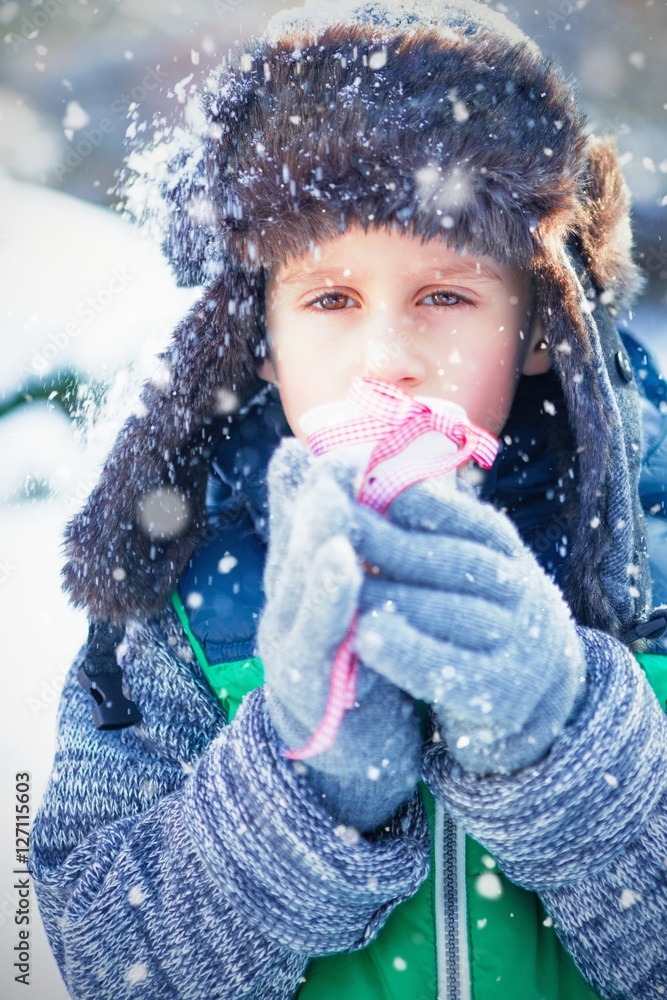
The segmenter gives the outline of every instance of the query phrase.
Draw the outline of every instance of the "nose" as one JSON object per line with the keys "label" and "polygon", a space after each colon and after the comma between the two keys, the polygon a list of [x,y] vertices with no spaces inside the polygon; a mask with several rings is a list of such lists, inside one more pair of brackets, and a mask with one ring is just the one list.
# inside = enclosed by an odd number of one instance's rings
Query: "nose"
{"label": "nose", "polygon": [[425,381],[427,373],[425,361],[421,352],[417,333],[412,327],[393,322],[386,317],[384,323],[375,323],[368,331],[365,339],[363,375],[382,379],[395,384],[405,390],[415,389]]}

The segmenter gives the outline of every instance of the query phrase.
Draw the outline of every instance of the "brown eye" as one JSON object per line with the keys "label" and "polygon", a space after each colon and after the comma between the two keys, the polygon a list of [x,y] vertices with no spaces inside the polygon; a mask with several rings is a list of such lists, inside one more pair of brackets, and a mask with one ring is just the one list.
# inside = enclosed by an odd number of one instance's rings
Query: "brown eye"
{"label": "brown eye", "polygon": [[[321,304],[323,311],[334,311],[346,308],[346,306],[342,304],[345,300],[349,300],[349,296],[336,292],[332,292],[328,293],[325,293],[318,297],[312,304],[313,305]],[[326,304],[330,302],[330,306]]]}
{"label": "brown eye", "polygon": [[426,297],[434,300],[435,305],[440,306],[449,306],[456,305],[458,302],[463,301],[460,296],[450,292],[442,290],[443,291],[437,291]]}

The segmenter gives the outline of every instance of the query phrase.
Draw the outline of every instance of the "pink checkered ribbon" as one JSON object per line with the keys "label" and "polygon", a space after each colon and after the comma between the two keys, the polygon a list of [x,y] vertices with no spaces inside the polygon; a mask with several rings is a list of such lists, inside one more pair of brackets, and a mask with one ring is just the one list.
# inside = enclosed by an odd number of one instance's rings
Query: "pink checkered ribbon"
{"label": "pink checkered ribbon", "polygon": [[[391,383],[369,377],[354,380],[348,396],[349,401],[365,412],[363,416],[315,431],[307,439],[313,454],[322,455],[334,448],[376,440],[363,476],[358,501],[384,514],[395,498],[409,486],[432,476],[443,475],[472,459],[485,468],[491,468],[501,443],[492,434],[468,420],[430,409],[428,405],[413,398]],[[329,695],[323,718],[304,747],[283,752],[286,759],[305,760],[323,753],[333,745],[345,712],[355,706],[358,671],[358,660],[352,647],[358,615],[355,611],[348,633],[338,651],[331,674]],[[429,431],[441,432],[460,446],[456,452],[412,461],[377,478],[372,473],[376,466],[401,452],[416,438]]]}

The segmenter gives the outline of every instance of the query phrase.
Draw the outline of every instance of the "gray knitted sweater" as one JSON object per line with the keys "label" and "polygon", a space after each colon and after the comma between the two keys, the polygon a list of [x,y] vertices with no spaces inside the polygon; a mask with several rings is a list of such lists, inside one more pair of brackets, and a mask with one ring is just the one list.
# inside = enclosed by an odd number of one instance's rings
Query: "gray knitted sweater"
{"label": "gray knitted sweater", "polygon": [[[53,772],[33,828],[31,860],[41,914],[63,976],[73,998],[291,998],[312,955],[361,949],[377,934],[391,909],[415,892],[429,870],[429,830],[418,794],[396,813],[387,826],[350,844],[320,805],[306,780],[280,755],[261,687],[247,695],[230,726],[183,640],[181,626],[170,608],[128,629],[121,667],[143,717],[142,725],[108,733],[94,729],[88,697],[76,680],[77,660],[65,684],[59,715],[58,745]],[[587,699],[577,718],[539,765],[511,777],[474,779],[457,770],[441,741],[428,744],[423,778],[453,817],[492,852],[510,878],[539,892],[570,952],[601,996],[618,998],[660,997],[667,988],[667,721],[632,654],[619,642],[593,629],[581,628],[591,673]]]}

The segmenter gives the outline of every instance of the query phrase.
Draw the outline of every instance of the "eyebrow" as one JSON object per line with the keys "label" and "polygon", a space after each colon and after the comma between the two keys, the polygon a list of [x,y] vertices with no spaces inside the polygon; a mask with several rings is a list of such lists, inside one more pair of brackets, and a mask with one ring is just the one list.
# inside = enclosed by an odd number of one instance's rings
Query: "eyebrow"
{"label": "eyebrow", "polygon": [[[502,284],[504,280],[496,270],[485,263],[462,260],[452,264],[437,266],[432,265],[418,270],[410,269],[404,272],[405,277],[414,280],[422,280],[428,277],[433,277],[436,271],[442,272],[437,280],[447,281],[457,277],[472,277],[485,279],[491,283]],[[310,270],[296,270],[280,280],[279,284],[290,286],[305,285],[324,278],[333,278],[338,272],[342,277],[342,272],[349,269],[341,266],[328,266],[324,265]],[[368,272],[362,270],[352,271],[350,276],[356,279],[364,280],[368,278]]]}

